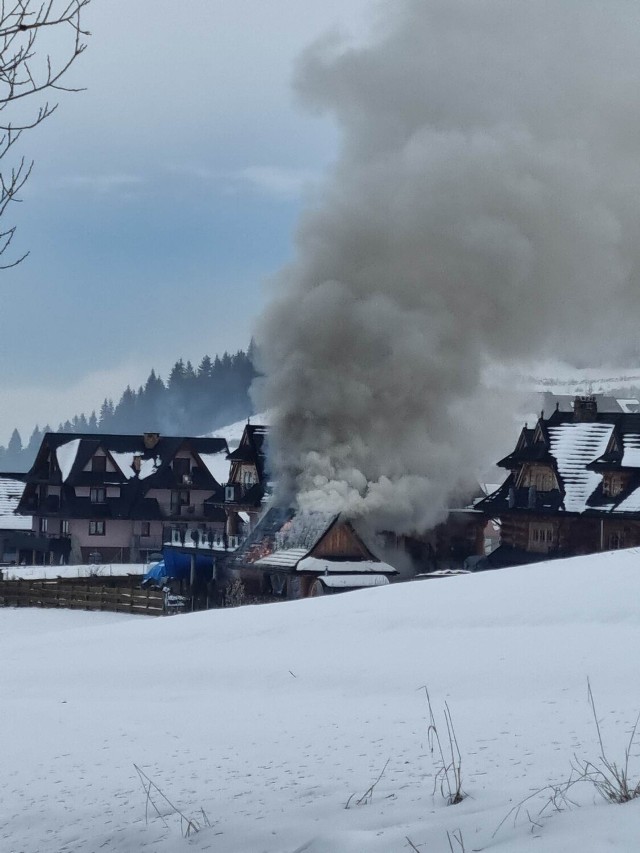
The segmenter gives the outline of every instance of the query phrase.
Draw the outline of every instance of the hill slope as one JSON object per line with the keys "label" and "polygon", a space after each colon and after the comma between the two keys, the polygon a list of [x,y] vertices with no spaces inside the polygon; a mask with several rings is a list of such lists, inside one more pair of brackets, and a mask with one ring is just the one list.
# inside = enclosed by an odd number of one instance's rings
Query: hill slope
{"label": "hill slope", "polygon": [[[640,551],[627,551],[474,575],[396,585],[334,597],[159,619],[45,611],[0,610],[3,741],[0,795],[5,807],[0,827],[1,849],[24,851],[153,851],[209,850],[221,853],[386,853],[411,849],[407,837],[423,853],[449,851],[446,832],[461,829],[466,851],[635,851],[640,830],[640,800],[623,807],[600,803],[590,785],[578,786],[571,794],[582,807],[537,816],[546,796],[533,797],[515,822],[511,816],[493,838],[493,832],[514,804],[549,782],[567,780],[574,757],[597,759],[597,738],[586,697],[586,676],[590,676],[611,757],[619,759],[640,706],[636,661],[640,640]],[[443,702],[450,705],[462,754],[463,786],[470,796],[458,806],[447,806],[434,790],[434,764],[427,745],[426,683],[441,727]],[[150,804],[145,824],[145,794],[132,764],[137,763],[177,807],[202,821],[201,806],[212,825],[183,843],[179,821],[155,790],[151,794],[165,818],[161,821]],[[344,808],[351,793],[361,796],[389,762],[369,804]]]}

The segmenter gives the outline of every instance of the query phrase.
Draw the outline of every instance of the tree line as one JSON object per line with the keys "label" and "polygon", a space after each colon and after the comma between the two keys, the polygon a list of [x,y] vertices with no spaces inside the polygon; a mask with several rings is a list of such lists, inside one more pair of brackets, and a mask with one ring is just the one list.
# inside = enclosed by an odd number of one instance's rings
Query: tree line
{"label": "tree line", "polygon": [[[58,425],[57,432],[82,433],[111,433],[124,434],[156,431],[166,435],[201,435],[247,417],[254,412],[248,389],[255,377],[253,344],[247,351],[240,350],[234,354],[226,353],[213,359],[206,354],[197,367],[180,359],[174,364],[166,382],[152,369],[146,382],[135,391],[128,385],[117,403],[106,397],[98,412],[77,415]],[[53,430],[48,425],[41,429],[37,424],[24,446],[20,432],[15,428],[6,447],[0,445],[0,471],[24,472],[31,467],[45,433]]]}

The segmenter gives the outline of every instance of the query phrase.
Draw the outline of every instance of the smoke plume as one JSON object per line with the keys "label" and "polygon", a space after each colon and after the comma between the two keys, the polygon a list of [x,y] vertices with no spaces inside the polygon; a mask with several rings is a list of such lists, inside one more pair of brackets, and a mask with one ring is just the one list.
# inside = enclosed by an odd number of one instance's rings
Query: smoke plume
{"label": "smoke plume", "polygon": [[[640,6],[623,0],[392,0],[380,6],[375,37],[357,47],[332,34],[311,47],[300,60],[295,86],[308,106],[332,113],[342,131],[342,151],[315,205],[301,218],[294,261],[279,275],[258,332],[266,376],[260,400],[274,411],[272,464],[278,483],[306,509],[336,509],[402,531],[422,529],[439,519],[451,496],[487,453],[507,453],[514,438],[510,412],[484,385],[490,366],[556,358],[580,365],[635,356],[640,299]],[[494,440],[506,422],[508,439],[498,450]]]}

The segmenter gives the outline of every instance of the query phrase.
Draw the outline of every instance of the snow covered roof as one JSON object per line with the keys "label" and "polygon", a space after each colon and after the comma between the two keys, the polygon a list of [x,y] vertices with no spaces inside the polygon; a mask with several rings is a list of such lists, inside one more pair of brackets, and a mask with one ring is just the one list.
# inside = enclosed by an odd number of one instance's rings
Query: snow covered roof
{"label": "snow covered roof", "polygon": [[14,515],[14,511],[17,507],[25,487],[25,483],[19,480],[9,477],[0,476],[0,530],[24,530],[31,529],[32,525],[32,520],[30,516],[24,516]]}
{"label": "snow covered roof", "polygon": [[[490,495],[474,504],[481,511],[499,515],[507,509],[573,513],[594,512],[619,514],[640,512],[640,414],[635,412],[599,412],[594,404],[594,396],[579,399],[581,404],[577,412],[555,411],[548,419],[540,418],[534,430],[523,429],[514,451],[497,464],[512,472],[503,485]],[[528,476],[528,468],[535,465],[555,471],[557,482],[551,488],[539,489]],[[618,480],[615,492],[611,486],[603,486],[603,476],[617,471],[623,472],[621,491]]]}
{"label": "snow covered roof", "polygon": [[66,482],[74,465],[81,442],[81,438],[76,438],[62,444],[56,448],[56,457],[61,474],[62,481]]}
{"label": "snow covered roof", "polygon": [[323,574],[327,573],[343,575],[347,573],[365,574],[372,573],[397,574],[397,570],[386,563],[374,560],[355,560],[351,561],[341,560],[332,560],[313,557],[306,557],[298,562],[296,569],[299,571],[311,572],[319,574]]}
{"label": "snow covered roof", "polygon": [[623,456],[621,462],[621,466],[626,467],[635,467],[640,468],[640,435],[636,434],[625,434],[623,437]]}
{"label": "snow covered roof", "polygon": [[320,578],[323,585],[327,587],[344,589],[349,588],[374,587],[390,584],[388,578],[382,574],[358,576],[350,575],[334,575]]}
{"label": "snow covered roof", "polygon": [[230,466],[227,457],[227,453],[225,450],[215,453],[199,453],[199,457],[209,472],[220,485],[225,484],[228,480]]}
{"label": "snow covered roof", "polygon": [[614,427],[610,424],[594,423],[578,423],[570,422],[549,427],[550,453],[554,457],[565,488],[564,509],[569,512],[582,512],[586,507],[587,501],[601,481],[601,475],[585,467],[605,452]]}
{"label": "snow covered roof", "polygon": [[255,565],[262,566],[274,566],[292,568],[296,566],[300,560],[304,558],[308,552],[308,548],[288,548],[290,549],[277,550],[266,556],[255,561]]}

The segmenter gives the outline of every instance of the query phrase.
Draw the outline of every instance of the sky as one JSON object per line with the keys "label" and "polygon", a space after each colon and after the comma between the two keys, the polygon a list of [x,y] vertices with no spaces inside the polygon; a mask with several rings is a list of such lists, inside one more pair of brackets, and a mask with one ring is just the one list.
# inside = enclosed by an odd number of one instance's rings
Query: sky
{"label": "sky", "polygon": [[66,81],[86,91],[60,95],[58,112],[23,139],[23,152],[36,166],[9,224],[16,224],[15,255],[29,250],[30,256],[16,268],[0,272],[0,296],[3,320],[0,341],[0,443],[5,443],[16,425],[26,441],[35,424],[52,424],[99,406],[105,396],[119,396],[125,386],[143,383],[152,367],[164,375],[179,356],[197,363],[203,355],[246,347],[265,300],[270,278],[291,256],[297,218],[338,151],[338,133],[328,117],[311,114],[298,103],[291,83],[297,59],[310,43],[336,29],[357,38],[368,30],[373,5],[367,0],[194,0],[181,4],[160,0],[92,0],[86,21],[92,37]]}

